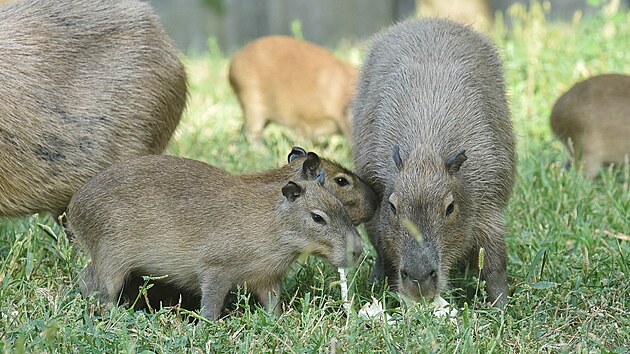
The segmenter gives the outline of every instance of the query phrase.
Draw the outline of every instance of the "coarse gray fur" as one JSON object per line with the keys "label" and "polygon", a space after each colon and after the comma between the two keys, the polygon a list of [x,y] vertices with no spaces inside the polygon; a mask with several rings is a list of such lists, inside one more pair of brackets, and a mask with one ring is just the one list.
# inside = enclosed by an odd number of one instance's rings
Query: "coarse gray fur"
{"label": "coarse gray fur", "polygon": [[[389,284],[406,296],[414,298],[435,296],[446,288],[450,267],[466,259],[475,268],[480,247],[486,249],[482,278],[486,281],[489,299],[500,306],[507,302],[506,256],[503,214],[513,187],[516,166],[514,137],[499,55],[489,40],[465,26],[441,19],[413,19],[396,24],[374,36],[362,69],[354,109],[353,137],[354,145],[353,153],[357,174],[373,187],[380,202],[374,218],[366,224],[369,237],[377,252],[378,258],[373,271],[373,279],[388,278]],[[418,242],[405,223],[406,218],[420,231],[422,240]]]}
{"label": "coarse gray fur", "polygon": [[83,296],[96,293],[102,302],[116,302],[127,278],[133,273],[156,276],[167,275],[165,283],[189,293],[201,295],[202,316],[212,320],[219,316],[225,296],[234,286],[246,283],[249,289],[257,293],[265,305],[269,305],[268,294],[279,287],[281,278],[295,259],[303,253],[310,253],[323,258],[336,267],[345,267],[350,258],[359,256],[362,249],[360,238],[343,205],[321,185],[324,177],[316,154],[310,153],[303,165],[304,179],[289,182],[283,187],[245,182],[239,177],[199,161],[169,156],[147,156],[119,163],[100,173],[81,188],[72,199],[68,209],[66,225],[68,231],[90,255],[91,262],[80,276],[79,283]]}
{"label": "coarse gray fur", "polygon": [[0,216],[22,216],[41,211],[62,212],[77,189],[98,172],[116,162],[140,155],[162,153],[179,121],[187,99],[186,75],[175,48],[161,26],[158,17],[147,3],[131,0],[24,0],[0,7]]}

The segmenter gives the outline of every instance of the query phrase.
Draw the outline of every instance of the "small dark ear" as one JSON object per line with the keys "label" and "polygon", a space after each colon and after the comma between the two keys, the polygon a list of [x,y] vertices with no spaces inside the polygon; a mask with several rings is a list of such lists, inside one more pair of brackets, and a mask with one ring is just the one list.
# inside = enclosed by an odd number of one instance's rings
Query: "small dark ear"
{"label": "small dark ear", "polygon": [[322,186],[324,185],[325,177],[326,175],[325,170],[321,169],[319,175],[315,178],[315,182]]}
{"label": "small dark ear", "polygon": [[461,165],[467,160],[467,158],[465,154],[465,150],[462,150],[454,154],[446,160],[446,167],[448,171],[448,173],[452,175],[460,170]]}
{"label": "small dark ear", "polygon": [[319,176],[320,172],[320,165],[321,161],[318,155],[312,152],[308,152],[306,159],[303,164],[302,175],[303,180],[314,180]]}
{"label": "small dark ear", "polygon": [[398,169],[401,170],[403,166],[403,164],[402,160],[400,156],[400,149],[398,145],[395,145],[393,148],[393,159]]}
{"label": "small dark ear", "polygon": [[303,157],[307,155],[307,153],[304,149],[300,147],[294,146],[288,156],[288,161],[289,163],[293,162],[296,158],[301,157]]}
{"label": "small dark ear", "polygon": [[297,184],[291,181],[290,181],[282,188],[282,192],[285,197],[291,202],[295,201],[298,197],[300,197],[304,189]]}

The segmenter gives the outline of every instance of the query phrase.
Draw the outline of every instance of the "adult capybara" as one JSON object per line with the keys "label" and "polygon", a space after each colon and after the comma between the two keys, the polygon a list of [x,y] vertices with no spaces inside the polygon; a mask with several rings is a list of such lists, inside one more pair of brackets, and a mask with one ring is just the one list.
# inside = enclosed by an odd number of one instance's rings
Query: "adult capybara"
{"label": "adult capybara", "polygon": [[554,105],[550,118],[551,127],[554,133],[565,145],[578,161],[584,164],[584,171],[589,178],[595,177],[603,164],[610,164],[623,165],[630,157],[630,76],[618,74],[606,74],[592,77],[575,85],[558,99]]}
{"label": "adult capybara", "polygon": [[176,51],[150,6],[144,2],[129,0],[24,0],[0,8],[0,125],[0,216],[21,216],[40,211],[62,212],[78,188],[98,172],[118,161],[145,154],[159,154],[164,150],[180,119],[187,97],[186,75]]}
{"label": "adult capybara", "polygon": [[373,278],[387,277],[390,285],[406,296],[414,298],[435,296],[446,288],[450,268],[458,262],[467,260],[476,267],[480,247],[485,249],[485,263],[481,276],[486,282],[489,299],[500,306],[507,303],[506,255],[503,213],[511,193],[515,175],[515,142],[502,74],[502,64],[494,47],[488,39],[465,26],[441,19],[407,20],[392,26],[373,37],[360,77],[355,103],[353,128],[355,145],[353,151],[357,174],[373,187],[381,201],[374,218],[367,225],[369,237],[376,249],[378,258],[373,271]]}
{"label": "adult capybara", "polygon": [[95,292],[103,302],[116,302],[127,279],[131,274],[167,275],[165,282],[186,292],[201,295],[202,316],[212,320],[219,316],[226,294],[236,285],[245,284],[259,295],[264,304],[270,305],[269,294],[279,287],[281,278],[293,261],[306,252],[322,257],[337,267],[345,267],[350,260],[358,258],[362,249],[360,238],[342,203],[322,186],[325,173],[321,171],[319,157],[312,152],[303,162],[303,178],[278,187],[276,183],[264,184],[247,182],[222,170],[194,160],[167,156],[146,156],[119,163],[100,173],[88,182],[74,195],[68,208],[66,226],[68,231],[90,254],[91,262],[81,274],[79,284],[84,297]]}
{"label": "adult capybara", "polygon": [[339,133],[351,138],[351,102],[355,93],[356,70],[353,66],[338,59],[326,49],[310,43],[283,36],[265,36],[250,43],[232,57],[229,72],[229,82],[241,105],[244,115],[244,130],[252,138],[258,140],[268,122],[274,122],[291,128],[297,131],[303,136],[312,138]]}

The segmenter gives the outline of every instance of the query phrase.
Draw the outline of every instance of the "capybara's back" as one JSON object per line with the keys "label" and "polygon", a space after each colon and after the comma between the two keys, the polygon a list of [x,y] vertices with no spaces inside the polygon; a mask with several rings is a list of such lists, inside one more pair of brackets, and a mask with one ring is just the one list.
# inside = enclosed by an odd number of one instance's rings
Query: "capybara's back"
{"label": "capybara's back", "polygon": [[351,104],[354,94],[356,75],[356,70],[353,66],[338,59],[327,50],[316,45],[284,36],[267,36],[252,42],[235,54],[230,64],[229,81],[240,102],[244,115],[244,131],[254,139],[258,139],[267,123],[274,122],[288,127],[297,131],[304,136],[313,138],[342,132],[350,139],[351,117]]}
{"label": "capybara's back", "polygon": [[560,97],[554,105],[550,118],[551,127],[554,133],[584,166],[584,172],[591,178],[595,176],[603,164],[613,163],[619,165],[624,164],[625,160],[630,157],[630,76],[618,74],[606,74],[593,77],[578,83]]}
{"label": "capybara's back", "polygon": [[148,4],[132,0],[25,0],[0,8],[0,145],[0,216],[19,216],[40,211],[60,212],[66,207],[72,195],[84,182],[109,165],[133,156],[160,153],[164,150],[180,119],[187,97],[186,76],[176,51],[160,24],[157,16]]}

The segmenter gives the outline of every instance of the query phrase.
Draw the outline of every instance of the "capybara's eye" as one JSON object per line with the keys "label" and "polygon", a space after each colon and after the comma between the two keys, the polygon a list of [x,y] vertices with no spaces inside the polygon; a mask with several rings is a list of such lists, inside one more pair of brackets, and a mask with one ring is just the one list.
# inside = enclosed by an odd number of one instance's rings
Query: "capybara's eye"
{"label": "capybara's eye", "polygon": [[337,177],[336,179],[335,177],[335,182],[341,187],[349,185],[350,183],[346,178],[342,177]]}
{"label": "capybara's eye", "polygon": [[446,213],[447,218],[454,210],[454,202],[452,202],[447,206]]}
{"label": "capybara's eye", "polygon": [[390,202],[389,204],[391,212],[395,215],[396,215],[397,211],[397,210],[393,203]]}
{"label": "capybara's eye", "polygon": [[326,225],[326,222],[323,217],[315,213],[311,212],[311,216],[314,222],[315,221],[317,223],[321,225]]}

